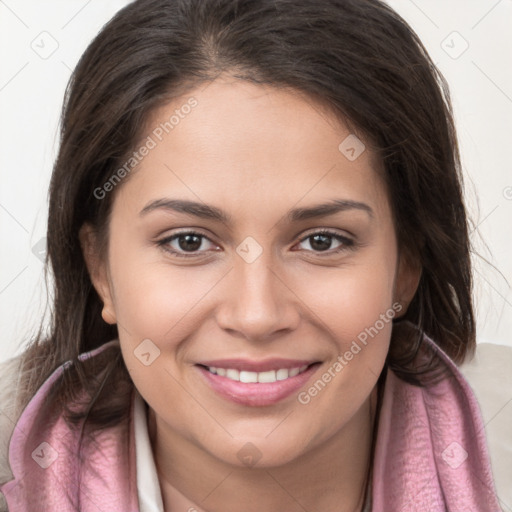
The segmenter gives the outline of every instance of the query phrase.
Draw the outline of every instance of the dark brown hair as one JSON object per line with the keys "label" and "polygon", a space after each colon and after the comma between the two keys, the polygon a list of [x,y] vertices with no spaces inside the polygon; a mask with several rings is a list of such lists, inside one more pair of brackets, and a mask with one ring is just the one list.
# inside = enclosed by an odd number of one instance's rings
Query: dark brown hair
{"label": "dark brown hair", "polygon": [[[417,370],[409,367],[425,332],[459,364],[476,345],[471,296],[470,250],[457,143],[447,85],[415,33],[400,16],[379,0],[137,0],[118,12],[90,44],[80,60],[68,84],[61,120],[60,148],[51,179],[48,227],[48,260],[54,280],[54,300],[50,335],[39,334],[25,353],[26,400],[58,365],[117,337],[117,329],[101,320],[102,304],[90,281],[77,234],[84,223],[90,223],[105,235],[112,203],[122,183],[100,201],[93,192],[112,176],[136,144],[152,110],[173,98],[226,72],[252,82],[290,88],[318,101],[369,139],[383,164],[401,254],[419,263],[422,273],[419,288],[404,318],[414,325],[419,336],[393,337],[387,364],[404,379],[417,384]],[[102,382],[90,378],[97,369],[78,364],[61,391],[64,400],[77,383],[91,390],[94,382],[99,405],[103,389],[112,389],[108,382],[130,381],[118,350],[113,358],[110,353]],[[112,393],[107,393],[108,404],[89,417],[103,427],[121,416],[123,407],[113,405]]]}

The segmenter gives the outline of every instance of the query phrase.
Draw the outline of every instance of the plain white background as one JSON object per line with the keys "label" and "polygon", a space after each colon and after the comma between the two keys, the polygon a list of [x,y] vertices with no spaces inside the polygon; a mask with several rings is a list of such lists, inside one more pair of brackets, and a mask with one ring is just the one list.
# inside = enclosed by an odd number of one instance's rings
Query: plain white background
{"label": "plain white background", "polygon": [[[47,190],[58,143],[58,122],[63,95],[71,71],[88,44],[108,19],[128,2],[124,0],[0,0],[0,112],[1,120],[0,131],[0,361],[20,352],[26,337],[36,329],[43,313],[46,296],[42,274],[47,207]],[[478,341],[512,345],[512,245],[511,241],[512,209],[512,0],[389,0],[390,4],[406,19],[422,39],[430,54],[450,84],[456,116],[466,181],[467,202],[473,225],[472,240],[480,257],[475,257],[475,301],[477,313]]]}

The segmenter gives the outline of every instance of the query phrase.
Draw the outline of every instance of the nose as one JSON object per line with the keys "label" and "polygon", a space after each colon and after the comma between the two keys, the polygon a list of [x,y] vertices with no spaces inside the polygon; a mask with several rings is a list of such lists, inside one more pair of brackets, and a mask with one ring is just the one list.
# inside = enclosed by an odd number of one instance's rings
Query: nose
{"label": "nose", "polygon": [[301,318],[300,313],[300,302],[286,281],[284,272],[278,270],[276,265],[272,265],[270,250],[265,250],[261,256],[250,264],[241,258],[237,258],[229,278],[225,284],[225,293],[221,304],[217,311],[217,321],[219,326],[231,334],[254,342],[269,341],[297,328]]}

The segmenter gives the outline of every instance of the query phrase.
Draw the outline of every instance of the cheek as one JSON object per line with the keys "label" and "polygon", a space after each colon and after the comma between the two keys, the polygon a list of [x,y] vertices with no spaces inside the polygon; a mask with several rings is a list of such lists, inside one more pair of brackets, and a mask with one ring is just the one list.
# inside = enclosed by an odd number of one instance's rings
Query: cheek
{"label": "cheek", "polygon": [[[326,292],[325,296],[330,298],[324,301],[323,307],[318,314],[329,328],[333,341],[336,357],[342,356],[345,376],[352,375],[347,384],[358,386],[364,381],[368,379],[372,380],[372,375],[380,373],[388,351],[392,325],[392,320],[396,314],[392,306],[392,294],[385,281],[379,288],[379,282],[373,280],[367,281],[347,279],[339,282],[339,288],[337,292]],[[330,283],[329,288],[333,287],[336,283]]]}
{"label": "cheek", "polygon": [[[317,318],[330,329],[341,350],[367,328],[372,327],[383,313],[393,318],[395,313],[392,307],[395,270],[394,260],[391,253],[387,258],[373,256],[356,260],[351,264],[330,270],[319,268],[309,271],[307,279],[298,280],[293,286],[297,294],[314,314],[313,318]],[[379,321],[377,327],[386,332],[385,326]]]}
{"label": "cheek", "polygon": [[172,397],[174,409],[182,411],[182,418],[185,424],[192,424],[201,412],[194,407],[195,403],[183,389],[181,383],[185,381],[187,366],[176,363],[182,362],[184,355],[182,348],[197,327],[196,311],[205,301],[206,292],[215,285],[215,276],[203,272],[203,278],[191,267],[174,268],[162,262],[161,255],[156,262],[152,252],[113,241],[110,256],[111,279],[114,283],[115,305],[121,349],[126,367],[137,389],[155,411],[169,411],[169,397]]}
{"label": "cheek", "polygon": [[[337,269],[325,278],[319,271],[317,280],[312,275],[307,283],[315,283],[316,294],[311,293],[311,289],[304,285],[301,293],[309,298],[308,309],[313,311],[314,315],[329,332],[332,358],[326,363],[309,388],[305,390],[299,398],[299,403],[306,405],[320,418],[323,410],[340,407],[344,410],[343,418],[349,418],[353,414],[371,392],[383,368],[388,351],[392,328],[392,322],[400,308],[393,300],[393,287],[395,270],[392,247],[386,257],[382,253],[349,267]],[[333,424],[328,428],[336,428]]]}
{"label": "cheek", "polygon": [[194,308],[205,296],[207,291],[215,284],[217,272],[207,271],[199,267],[175,266],[168,264],[157,250],[150,250],[146,247],[129,246],[121,239],[117,246],[113,240],[110,256],[111,277],[114,284],[116,314],[119,326],[134,338],[161,340],[172,331],[174,337],[180,330]]}

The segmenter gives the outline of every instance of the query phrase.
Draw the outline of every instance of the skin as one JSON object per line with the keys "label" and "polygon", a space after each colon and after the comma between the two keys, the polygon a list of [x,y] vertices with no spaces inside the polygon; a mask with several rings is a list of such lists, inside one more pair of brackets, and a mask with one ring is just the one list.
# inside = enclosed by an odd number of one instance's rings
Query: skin
{"label": "skin", "polygon": [[[109,228],[109,249],[105,258],[98,253],[93,228],[84,225],[80,235],[93,282],[104,303],[103,318],[118,325],[122,354],[135,385],[149,406],[149,430],[166,510],[224,512],[247,511],[360,511],[369,461],[377,380],[388,353],[391,321],[306,405],[297,402],[297,392],[272,406],[254,407],[232,403],[212,390],[194,364],[202,360],[240,357],[255,360],[276,357],[322,361],[302,391],[309,388],[356,341],[356,337],[400,301],[403,315],[416,290],[419,274],[400,257],[386,188],[379,174],[381,164],[368,146],[355,161],[349,161],[337,147],[352,132],[312,100],[290,90],[258,85],[223,76],[157,109],[148,121],[147,135],[193,95],[199,103],[142,161],[116,192]],[[230,224],[160,208],[141,214],[147,204],[162,198],[185,199],[213,205],[232,216]],[[313,206],[336,199],[364,202],[372,212],[353,208],[326,216],[291,222],[284,215],[292,208]],[[205,236],[199,248],[187,253],[187,243],[167,242],[167,247],[192,257],[177,257],[168,252],[157,242],[186,228]],[[250,264],[235,251],[248,235],[257,241],[263,253]],[[161,354],[147,367],[133,353],[144,339],[150,339]],[[345,243],[328,237],[324,252],[309,237],[324,227],[349,240]],[[255,446],[260,459],[250,467],[236,455],[247,442]]]}

